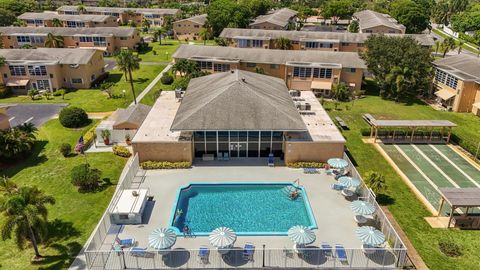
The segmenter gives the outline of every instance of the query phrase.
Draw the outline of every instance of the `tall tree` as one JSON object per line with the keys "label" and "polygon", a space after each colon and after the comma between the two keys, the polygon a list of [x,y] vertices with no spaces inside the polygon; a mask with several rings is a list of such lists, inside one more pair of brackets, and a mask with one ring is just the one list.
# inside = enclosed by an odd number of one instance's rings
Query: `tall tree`
{"label": "tall tree", "polygon": [[348,31],[352,33],[358,33],[359,31],[359,24],[357,20],[353,20],[353,22],[352,20],[348,27]]}
{"label": "tall tree", "polygon": [[14,234],[14,239],[19,247],[23,248],[26,241],[30,241],[35,253],[35,259],[38,259],[42,257],[38,249],[38,243],[47,234],[47,223],[48,211],[46,205],[49,204],[55,204],[55,200],[52,196],[46,195],[36,187],[21,187],[9,194],[7,193],[5,201],[2,204],[0,208],[5,217],[5,221],[2,226],[2,240],[10,239]]}
{"label": "tall tree", "polygon": [[[360,55],[365,61],[369,70],[374,76],[379,87],[381,96],[385,98],[390,98],[398,100],[404,99],[421,94],[427,94],[429,91],[433,74],[432,71],[432,57],[429,49],[423,47],[411,37],[392,37],[381,35],[373,35],[368,37],[365,43],[366,51]],[[398,87],[400,91],[396,91]],[[403,79],[399,76],[402,75]]]}
{"label": "tall tree", "polygon": [[53,18],[55,19],[52,19],[52,26],[55,27],[63,27],[63,24],[61,20],[57,18]]}
{"label": "tall tree", "polygon": [[333,23],[333,24],[337,24],[338,20],[341,19],[346,18],[350,18],[356,10],[353,7],[353,2],[350,0],[329,0],[331,1],[326,1],[323,5],[321,9],[321,13],[324,18],[326,19],[331,18]]}
{"label": "tall tree", "polygon": [[145,32],[148,31],[149,27],[150,29],[151,24],[150,20],[149,20],[145,18],[143,18],[141,24],[141,25]]}
{"label": "tall tree", "polygon": [[443,54],[442,57],[444,58],[448,52],[448,51],[453,50],[455,49],[457,44],[456,43],[455,39],[451,37],[450,37],[443,39],[442,46],[441,44]]}
{"label": "tall tree", "polygon": [[275,40],[275,45],[277,49],[286,50],[290,50],[292,47],[292,41],[290,39],[283,37],[281,37]]}
{"label": "tall tree", "polygon": [[77,7],[77,11],[79,14],[83,14],[86,13],[86,8],[84,4],[79,4]]}
{"label": "tall tree", "polygon": [[122,50],[116,55],[117,64],[120,70],[121,70],[125,73],[128,73],[132,93],[135,105],[137,103],[135,91],[133,81],[132,71],[137,70],[140,68],[140,60],[136,54],[135,56],[131,50]]}
{"label": "tall tree", "polygon": [[210,37],[210,33],[209,29],[205,28],[201,28],[199,34],[199,35],[202,39],[205,46],[207,41]]}
{"label": "tall tree", "polygon": [[200,70],[196,62],[194,61],[189,60],[185,59],[180,59],[182,60],[177,61],[172,67],[174,74],[177,73],[182,77],[190,76],[195,73],[199,72]]}
{"label": "tall tree", "polygon": [[50,48],[62,48],[64,45],[64,40],[63,36],[57,35],[51,34],[53,33],[48,33],[46,38],[45,41],[45,47]]}
{"label": "tall tree", "polygon": [[161,40],[162,38],[165,34],[167,32],[165,28],[161,27],[159,28],[155,28],[153,31],[154,38],[158,41],[159,41],[160,46],[162,44],[162,40]]}
{"label": "tall tree", "polygon": [[211,26],[212,30],[214,36],[218,36],[225,27],[245,28],[249,23],[252,17],[251,13],[247,7],[240,4],[233,0],[216,0],[211,3],[207,8],[207,19]]}
{"label": "tall tree", "polygon": [[10,26],[14,24],[16,20],[16,17],[14,13],[10,11],[3,8],[0,8],[0,26]]}
{"label": "tall tree", "polygon": [[420,3],[415,2],[411,0],[396,0],[391,5],[391,15],[406,27],[406,32],[414,34],[419,33],[427,29],[430,23],[430,12],[425,6]]}

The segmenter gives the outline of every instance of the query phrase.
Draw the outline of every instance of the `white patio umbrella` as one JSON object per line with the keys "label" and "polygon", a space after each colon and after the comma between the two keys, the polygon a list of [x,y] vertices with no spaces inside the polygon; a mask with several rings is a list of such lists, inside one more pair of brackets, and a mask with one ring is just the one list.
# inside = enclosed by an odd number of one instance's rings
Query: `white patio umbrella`
{"label": "white patio umbrella", "polygon": [[358,187],[361,183],[358,179],[347,176],[343,176],[339,178],[338,181],[341,185],[348,188],[352,187],[354,188]]}
{"label": "white patio umbrella", "polygon": [[308,228],[302,225],[298,225],[291,227],[288,231],[288,235],[291,240],[296,244],[301,245],[306,245],[310,244],[314,242],[316,238],[316,236],[314,232]]}
{"label": "white patio umbrella", "polygon": [[346,160],[338,158],[330,158],[332,159],[328,159],[327,162],[329,166],[335,169],[346,169],[344,168],[348,167],[348,162]]}
{"label": "white patio umbrella", "polygon": [[356,232],[357,237],[365,244],[373,246],[377,246],[383,244],[385,241],[385,237],[383,233],[375,228],[370,226],[364,226],[357,229]]}
{"label": "white patio umbrella", "polygon": [[233,245],[236,240],[237,237],[235,233],[232,229],[225,227],[220,227],[215,229],[210,233],[209,238],[210,243],[215,247],[220,248],[227,248]]}
{"label": "white patio umbrella", "polygon": [[175,244],[176,240],[176,235],[175,233],[172,229],[168,228],[156,228],[149,236],[149,246],[156,249],[167,249],[171,247]]}
{"label": "white patio umbrella", "polygon": [[350,206],[353,212],[358,215],[369,215],[373,214],[376,211],[375,206],[368,202],[359,200],[358,200],[351,202]]}

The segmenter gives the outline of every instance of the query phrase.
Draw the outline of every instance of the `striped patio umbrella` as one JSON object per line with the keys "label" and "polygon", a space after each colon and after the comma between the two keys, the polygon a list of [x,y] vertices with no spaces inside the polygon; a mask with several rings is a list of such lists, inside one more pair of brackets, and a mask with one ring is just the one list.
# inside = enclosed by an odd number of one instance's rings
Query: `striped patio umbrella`
{"label": "striped patio umbrella", "polygon": [[338,158],[330,158],[332,159],[328,159],[327,162],[329,166],[335,169],[346,169],[344,168],[348,167],[348,162],[346,160]]}
{"label": "striped patio umbrella", "polygon": [[172,229],[168,228],[156,228],[149,236],[149,246],[156,249],[167,249],[171,247],[175,244],[176,240],[176,235],[174,231]]}
{"label": "striped patio umbrella", "polygon": [[232,229],[225,227],[219,227],[212,231],[210,235],[209,236],[209,240],[211,244],[215,247],[220,248],[225,248],[230,246],[233,245],[236,240],[237,237],[235,233]]}
{"label": "striped patio umbrella", "polygon": [[383,233],[375,228],[370,226],[364,226],[357,229],[356,232],[357,237],[365,244],[373,246],[377,246],[383,244],[385,241],[385,237]]}
{"label": "striped patio umbrella", "polygon": [[295,243],[299,245],[307,245],[312,243],[315,241],[316,237],[314,232],[308,228],[304,226],[300,225],[298,225],[291,227],[288,231],[288,235],[291,240]]}
{"label": "striped patio umbrella", "polygon": [[359,200],[358,200],[351,202],[350,206],[353,212],[358,215],[369,215],[373,214],[376,211],[375,206],[368,202]]}
{"label": "striped patio umbrella", "polygon": [[343,186],[348,188],[352,187],[356,188],[357,187],[361,184],[360,180],[358,180],[358,179],[346,176],[345,176],[338,178],[338,182]]}

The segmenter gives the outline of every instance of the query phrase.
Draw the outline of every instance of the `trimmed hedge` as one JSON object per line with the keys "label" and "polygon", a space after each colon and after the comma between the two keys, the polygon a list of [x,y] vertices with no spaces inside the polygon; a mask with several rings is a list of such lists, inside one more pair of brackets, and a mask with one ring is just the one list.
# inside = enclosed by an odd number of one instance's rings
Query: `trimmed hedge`
{"label": "trimmed hedge", "polygon": [[301,161],[297,162],[288,163],[287,166],[287,167],[294,168],[323,168],[325,167],[325,163],[319,162],[312,162],[305,161]]}
{"label": "trimmed hedge", "polygon": [[89,130],[87,130],[83,136],[84,140],[84,148],[87,149],[89,148],[94,141],[96,135],[95,131],[97,126],[100,122],[97,122],[97,124],[92,126]]}
{"label": "trimmed hedge", "polygon": [[59,119],[62,126],[69,128],[77,128],[85,126],[89,123],[88,117],[87,113],[83,109],[76,107],[66,107],[61,110],[61,111],[59,115]]}
{"label": "trimmed hedge", "polygon": [[0,98],[5,98],[11,95],[12,93],[12,92],[11,88],[4,85],[0,85]]}
{"label": "trimmed hedge", "polygon": [[172,77],[173,76],[167,73],[164,73],[161,78],[161,80],[162,84],[166,85],[170,85],[174,82],[174,78]]}
{"label": "trimmed hedge", "polygon": [[113,149],[113,153],[118,156],[125,157],[127,158],[131,156],[131,154],[129,150],[126,147],[122,146],[116,145],[111,149]]}
{"label": "trimmed hedge", "polygon": [[60,153],[65,157],[69,156],[71,154],[72,146],[68,143],[62,143],[59,148]]}
{"label": "trimmed hedge", "polygon": [[180,169],[191,168],[192,163],[188,162],[178,162],[158,161],[145,161],[140,164],[142,168],[146,170],[153,169]]}

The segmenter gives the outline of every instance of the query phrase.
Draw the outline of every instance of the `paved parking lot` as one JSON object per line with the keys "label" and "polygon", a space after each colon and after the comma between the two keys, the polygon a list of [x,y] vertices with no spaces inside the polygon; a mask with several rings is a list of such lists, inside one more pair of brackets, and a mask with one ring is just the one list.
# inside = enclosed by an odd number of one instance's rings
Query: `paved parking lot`
{"label": "paved parking lot", "polygon": [[63,107],[67,106],[67,104],[18,104],[8,109],[9,119],[11,126],[16,126],[28,122],[33,123],[37,127],[39,127],[47,121],[57,115]]}

